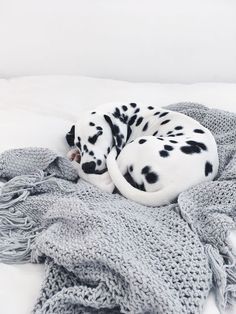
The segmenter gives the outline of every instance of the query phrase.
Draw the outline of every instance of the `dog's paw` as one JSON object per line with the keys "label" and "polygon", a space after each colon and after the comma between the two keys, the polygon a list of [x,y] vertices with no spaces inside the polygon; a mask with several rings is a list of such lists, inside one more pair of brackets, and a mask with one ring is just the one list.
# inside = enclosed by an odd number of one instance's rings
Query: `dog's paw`
{"label": "dog's paw", "polygon": [[[79,176],[86,181],[94,185],[100,189],[106,192],[112,193],[114,189],[114,185],[110,176],[108,172],[106,172],[102,174],[90,174],[86,175],[82,170],[81,172],[81,167],[80,167],[77,162],[77,167],[76,167],[78,170]],[[72,163],[75,163],[73,160]]]}
{"label": "dog's paw", "polygon": [[79,150],[77,148],[73,148],[75,149],[70,150],[67,154],[68,159],[74,162],[80,163],[81,158]]}
{"label": "dog's paw", "polygon": [[95,182],[94,182],[97,187],[106,192],[111,193],[113,192],[115,186],[114,185],[110,176],[108,172],[106,172],[100,175],[97,175],[96,180]]}
{"label": "dog's paw", "polygon": [[103,184],[100,188],[104,191],[110,193],[112,193],[113,192],[115,187],[113,183],[114,182],[111,182],[107,184]]}

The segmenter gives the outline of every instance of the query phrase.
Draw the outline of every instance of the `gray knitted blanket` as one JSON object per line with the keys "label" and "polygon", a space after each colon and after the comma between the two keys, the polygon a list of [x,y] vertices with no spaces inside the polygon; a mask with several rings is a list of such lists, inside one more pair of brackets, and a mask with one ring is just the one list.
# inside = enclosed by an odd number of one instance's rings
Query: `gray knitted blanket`
{"label": "gray knitted blanket", "polygon": [[7,263],[32,262],[44,262],[46,266],[45,277],[39,298],[32,312],[39,314],[60,313],[64,314],[95,313],[128,313],[139,314],[164,313],[168,314],[201,313],[205,301],[211,288],[215,288],[217,301],[221,312],[234,301],[236,288],[236,258],[227,240],[228,231],[235,228],[236,214],[236,115],[228,112],[209,109],[204,106],[190,103],[168,106],[168,109],[179,111],[192,117],[211,130],[217,142],[221,168],[215,181],[200,184],[180,194],[177,202],[163,207],[146,207],[132,202],[117,194],[107,194],[78,178],[69,161],[44,148],[29,148],[6,151],[0,157],[0,178],[7,180],[0,192],[0,260]]}

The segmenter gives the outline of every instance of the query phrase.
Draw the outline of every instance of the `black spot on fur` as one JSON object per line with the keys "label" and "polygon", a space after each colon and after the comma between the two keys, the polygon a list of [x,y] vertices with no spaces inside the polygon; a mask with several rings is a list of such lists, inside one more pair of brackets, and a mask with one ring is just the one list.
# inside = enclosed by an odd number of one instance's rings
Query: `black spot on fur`
{"label": "black spot on fur", "polygon": [[153,134],[153,136],[156,136],[158,133],[158,131],[155,131]]}
{"label": "black spot on fur", "polygon": [[117,108],[116,106],[115,111],[113,114],[114,117],[119,118],[121,117],[121,114],[119,108]]}
{"label": "black spot on fur", "polygon": [[142,144],[146,142],[146,139],[140,139],[139,142],[139,144]]}
{"label": "black spot on fur", "polygon": [[94,126],[96,125],[92,122],[90,122],[89,124],[90,126]]}
{"label": "black spot on fur", "polygon": [[101,126],[97,126],[96,129],[99,130],[103,130]]}
{"label": "black spot on fur", "polygon": [[151,172],[147,174],[146,175],[145,177],[147,182],[151,184],[153,184],[157,182],[158,180],[158,175],[156,173],[152,172]]}
{"label": "black spot on fur", "polygon": [[122,139],[121,135],[118,134],[116,137],[117,144],[120,148],[121,147],[123,142],[122,143]]}
{"label": "black spot on fur", "polygon": [[205,144],[204,143],[191,140],[185,142],[188,143],[186,144],[197,146],[201,148],[201,149],[205,151],[206,149],[207,151],[207,148]]}
{"label": "black spot on fur", "polygon": [[135,182],[129,171],[127,172],[126,172],[124,176],[125,178],[129,183],[129,184],[138,189],[145,191],[145,188],[144,183],[139,184]]}
{"label": "black spot on fur", "polygon": [[156,115],[159,115],[160,114],[159,110],[158,112],[156,112],[155,111],[154,116]]}
{"label": "black spot on fur", "polygon": [[166,124],[171,121],[169,120],[163,120],[165,121],[161,122],[161,126],[162,125]]}
{"label": "black spot on fur", "polygon": [[137,117],[137,115],[133,115],[130,119],[128,123],[130,126],[133,125]]}
{"label": "black spot on fur", "polygon": [[136,184],[136,187],[140,190],[145,191],[145,187],[143,182],[142,184]]}
{"label": "black spot on fur", "polygon": [[134,108],[138,105],[135,103],[130,103],[130,106]]}
{"label": "black spot on fur", "polygon": [[75,144],[79,149],[80,151],[81,149],[81,142],[79,141]]}
{"label": "black spot on fur", "polygon": [[200,153],[202,149],[203,151],[207,150],[207,148],[205,144],[200,142],[192,141],[194,140],[190,140],[185,142],[190,146],[184,146],[180,148],[183,153],[188,154]]}
{"label": "black spot on fur", "polygon": [[175,135],[173,134],[169,135],[167,136],[169,137],[175,137]]}
{"label": "black spot on fur", "polygon": [[173,140],[168,140],[172,143],[179,143],[177,141]]}
{"label": "black spot on fur", "polygon": [[92,162],[87,162],[83,164],[82,165],[82,169],[85,173],[90,174],[94,173],[95,172],[96,164],[94,161],[90,161]]}
{"label": "black spot on fur", "polygon": [[97,161],[97,165],[101,165],[102,163],[102,162],[99,158]]}
{"label": "black spot on fur", "polygon": [[94,111],[92,112],[90,113],[92,114],[96,114],[96,112]]}
{"label": "black spot on fur", "polygon": [[195,146],[184,146],[180,148],[183,153],[188,154],[200,153],[201,151],[201,149],[199,147]]}
{"label": "black spot on fur", "polygon": [[169,155],[168,151],[164,150],[161,150],[159,153],[161,157],[168,157]]}
{"label": "black spot on fur", "polygon": [[144,125],[143,130],[144,131],[146,131],[148,127],[148,122]]}
{"label": "black spot on fur", "polygon": [[169,113],[167,112],[163,112],[165,113],[160,114],[159,118],[160,116],[160,118],[165,116]]}
{"label": "black spot on fur", "polygon": [[109,155],[110,151],[110,147],[107,148],[107,152]]}
{"label": "black spot on fur", "polygon": [[157,138],[158,140],[162,140],[163,142],[164,139],[160,137]]}
{"label": "black spot on fur", "polygon": [[114,135],[119,134],[120,130],[118,126],[114,124],[112,130],[112,131]]}
{"label": "black spot on fur", "polygon": [[182,130],[184,128],[181,126],[177,126],[176,125],[175,130]]}
{"label": "black spot on fur", "polygon": [[126,111],[128,110],[127,106],[123,105],[122,108],[125,112]]}
{"label": "black spot on fur", "polygon": [[102,130],[101,132],[100,130],[98,133],[93,136],[89,136],[88,141],[90,142],[88,143],[95,144],[99,136],[103,134]]}
{"label": "black spot on fur", "polygon": [[174,132],[172,131],[168,131],[167,134],[168,135],[172,134]]}
{"label": "black spot on fur", "polygon": [[85,152],[89,152],[88,151],[87,145],[84,145],[83,148]]}
{"label": "black spot on fur", "polygon": [[129,171],[132,172],[133,171],[133,167],[132,164],[129,168]]}
{"label": "black spot on fur", "polygon": [[143,119],[143,117],[139,117],[136,122],[136,126],[138,126],[142,123]]}
{"label": "black spot on fur", "polygon": [[150,110],[153,110],[155,108],[151,106],[148,106],[149,111]]}
{"label": "black spot on fur", "polygon": [[122,122],[127,123],[128,117],[129,116],[124,114],[124,112],[120,118],[119,118]]}
{"label": "black spot on fur", "polygon": [[177,133],[176,136],[181,136],[185,134],[182,133]]}
{"label": "black spot on fur", "polygon": [[132,132],[131,128],[128,124],[127,127],[127,134],[126,143],[128,141]]}
{"label": "black spot on fur", "polygon": [[141,172],[142,174],[146,174],[149,173],[150,169],[150,167],[149,166],[145,166],[142,170]]}
{"label": "black spot on fur", "polygon": [[205,176],[207,176],[211,173],[213,172],[213,167],[211,163],[207,161],[205,164]]}
{"label": "black spot on fur", "polygon": [[137,108],[134,112],[135,114],[139,112],[140,110],[140,108]]}
{"label": "black spot on fur", "polygon": [[94,156],[94,152],[92,150],[91,152],[90,150],[89,155]]}
{"label": "black spot on fur", "polygon": [[168,151],[172,151],[174,148],[172,146],[168,145],[164,145],[164,149]]}
{"label": "black spot on fur", "polygon": [[201,129],[194,129],[194,132],[197,133],[201,134],[206,133]]}
{"label": "black spot on fur", "polygon": [[[117,148],[122,146],[122,144],[126,144],[122,142],[122,136],[124,137],[121,133],[120,135],[120,130],[118,126],[115,123],[114,125],[111,119],[108,115],[104,115],[104,119],[106,120],[110,127],[112,132],[113,138],[113,145],[115,146],[119,146],[117,147],[116,148],[118,153],[121,151]],[[100,130],[99,132],[101,132]]]}

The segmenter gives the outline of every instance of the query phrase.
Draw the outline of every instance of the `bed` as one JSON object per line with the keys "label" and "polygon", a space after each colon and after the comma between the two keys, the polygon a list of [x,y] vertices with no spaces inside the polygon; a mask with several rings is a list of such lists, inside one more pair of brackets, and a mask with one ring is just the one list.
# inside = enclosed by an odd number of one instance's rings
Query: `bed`
{"label": "bed", "polygon": [[[208,106],[236,112],[236,84],[216,83],[180,84],[134,83],[103,79],[99,79],[80,76],[32,76],[0,80],[0,152],[12,148],[18,148],[28,146],[36,146],[49,147],[64,156],[68,150],[64,137],[71,125],[84,110],[91,109],[102,103],[117,101],[133,101],[153,105],[163,106],[182,101],[189,101],[201,103]],[[43,276],[44,265],[10,265],[0,264],[0,313],[7,314],[29,314],[38,295]],[[206,303],[204,314],[218,314],[212,291]],[[229,239],[233,244],[236,251],[236,232],[231,232]],[[236,312],[236,306],[226,313],[232,313]]]}

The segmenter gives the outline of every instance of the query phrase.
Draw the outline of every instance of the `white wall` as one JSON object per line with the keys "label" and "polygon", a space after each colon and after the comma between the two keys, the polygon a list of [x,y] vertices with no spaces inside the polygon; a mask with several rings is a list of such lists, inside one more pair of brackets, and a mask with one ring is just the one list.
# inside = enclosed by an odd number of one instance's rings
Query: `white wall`
{"label": "white wall", "polygon": [[215,81],[236,82],[236,0],[231,0],[0,0],[0,77],[6,77],[22,75],[55,74],[80,74],[92,76],[138,81],[180,82]]}

